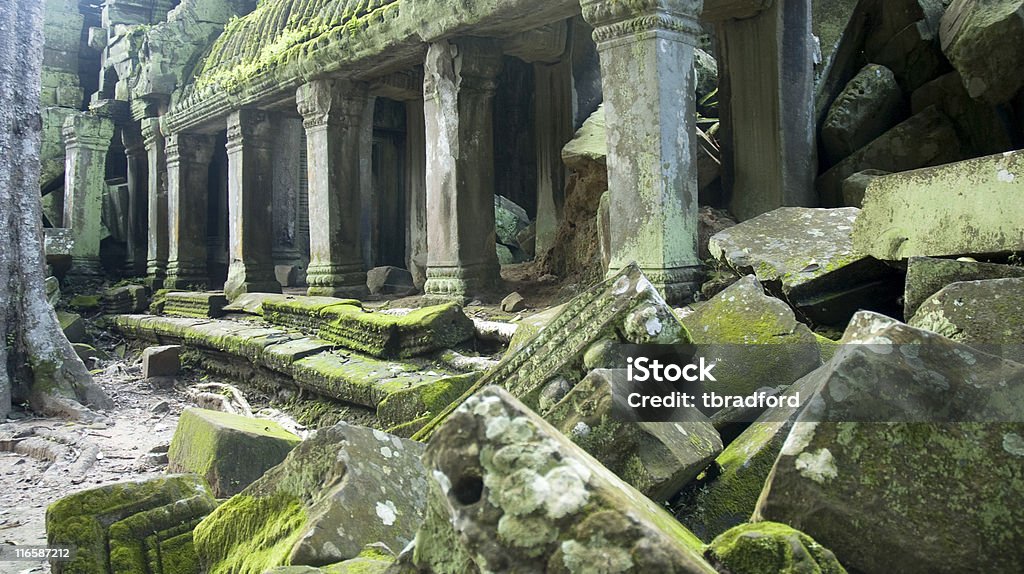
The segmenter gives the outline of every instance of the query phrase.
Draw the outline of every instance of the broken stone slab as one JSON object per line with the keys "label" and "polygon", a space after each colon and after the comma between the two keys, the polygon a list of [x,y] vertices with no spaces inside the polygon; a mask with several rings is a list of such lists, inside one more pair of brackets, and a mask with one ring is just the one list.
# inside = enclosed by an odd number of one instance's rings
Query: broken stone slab
{"label": "broken stone slab", "polygon": [[957,282],[947,285],[927,299],[908,322],[911,326],[935,332],[952,340],[966,344],[988,353],[998,355],[1011,360],[1024,363],[1024,277]]}
{"label": "broken stone slab", "polygon": [[996,108],[970,96],[959,73],[952,71],[929,82],[914,91],[911,97],[911,106],[913,113],[917,113],[933,105],[949,117],[955,125],[968,154],[964,157],[975,157],[999,153],[1014,149],[1012,130],[1000,115]]}
{"label": "broken stone slab", "polygon": [[[377,405],[377,417],[383,428],[402,426],[426,415],[431,417],[439,413],[451,403],[456,400],[480,377],[480,373],[475,372],[458,375],[438,377],[436,381],[418,385],[392,392]],[[401,434],[410,435],[420,429],[406,427]],[[421,420],[420,424],[425,424],[428,420]]]}
{"label": "broken stone slab", "polygon": [[874,169],[892,172],[900,172],[953,162],[962,159],[961,146],[954,124],[947,116],[934,107],[929,107],[890,129],[880,136],[831,168],[819,177],[816,183],[823,206],[838,206],[842,200],[841,190],[843,181],[853,174],[869,169]]}
{"label": "broken stone slab", "polygon": [[822,365],[820,350],[815,336],[807,326],[797,320],[791,308],[781,300],[766,295],[762,286],[753,275],[746,275],[681,320],[690,334],[698,356],[714,358],[718,363],[715,370],[716,381],[704,381],[702,390],[722,395],[746,396],[765,386],[773,387],[790,384]]}
{"label": "broken stone slab", "polygon": [[202,558],[204,572],[262,572],[276,566],[324,565],[357,558],[367,544],[382,543],[389,549],[402,549],[412,540],[423,518],[427,486],[426,472],[420,460],[423,445],[373,429],[341,423],[320,430],[297,446],[280,465],[273,468],[239,494],[228,500],[198,527],[195,534],[196,549]]}
{"label": "broken stone slab", "polygon": [[149,299],[145,287],[141,285],[126,285],[104,291],[102,295],[102,303],[104,312],[108,314],[125,314],[145,312],[149,305]]}
{"label": "broken stone slab", "polygon": [[521,311],[526,308],[526,303],[524,298],[517,292],[513,292],[506,296],[501,302],[501,310],[508,313],[513,313]]}
{"label": "broken stone slab", "polygon": [[701,558],[702,544],[659,506],[609,471],[503,389],[491,386],[480,391],[461,405],[434,434],[423,457],[434,483],[429,493],[433,510],[418,533],[414,558],[418,567],[436,572],[451,572],[453,564],[471,573],[465,562],[483,570],[505,572],[639,572],[714,573],[714,569]]}
{"label": "broken stone slab", "polygon": [[784,524],[766,521],[739,525],[720,535],[710,544],[705,554],[707,558],[719,571],[734,574],[795,574],[803,572],[825,574],[847,574],[845,570],[831,551],[819,544],[809,536]]}
{"label": "broken stone slab", "polygon": [[871,16],[873,25],[865,40],[864,51],[867,61],[878,63],[891,69],[903,90],[909,93],[928,81],[949,70],[949,65],[938,45],[939,28],[944,9],[944,0],[888,0],[874,5]]}
{"label": "broken stone slab", "polygon": [[635,264],[629,264],[614,276],[592,287],[566,304],[558,315],[514,352],[508,352],[497,366],[487,372],[461,397],[414,436],[418,441],[424,439],[464,400],[484,386],[499,384],[528,405],[537,406],[543,387],[553,379],[575,371],[582,380],[582,359],[588,348],[614,329],[627,342],[635,344],[670,344],[690,342],[689,334],[659,292]]}
{"label": "broken stone slab", "polygon": [[937,256],[998,253],[1024,250],[1024,188],[1024,151],[1014,151],[906,173],[898,173],[875,180],[868,188],[863,208],[853,228],[853,245],[856,250],[882,260],[901,260],[913,256]]}
{"label": "broken stone slab", "polygon": [[148,347],[142,351],[142,375],[145,380],[151,377],[173,377],[179,373],[181,366],[180,356],[182,348],[178,345],[168,345],[162,346]]}
{"label": "broken stone slab", "polygon": [[467,317],[458,303],[447,303],[411,310],[406,313],[370,312],[351,306],[334,306],[320,313],[323,320],[318,331],[319,338],[380,358],[408,358],[454,346],[473,337],[474,329],[472,320]]}
{"label": "broken stone slab", "polygon": [[563,312],[565,304],[561,304],[528,316],[515,323],[516,327],[515,331],[509,343],[508,352],[514,351],[520,348],[532,339],[545,327]]}
{"label": "broken stone slab", "polygon": [[869,169],[854,174],[845,179],[842,184],[842,197],[844,206],[860,208],[863,206],[863,200],[867,188],[874,179],[885,175],[889,175],[889,172]]}
{"label": "broken stone slab", "polygon": [[408,270],[392,266],[384,266],[374,268],[367,272],[367,288],[371,295],[387,294],[396,295],[408,295],[416,292],[416,288],[411,274]]}
{"label": "broken stone slab", "polygon": [[188,408],[181,414],[168,454],[169,472],[191,472],[204,478],[217,498],[226,498],[236,494],[260,477],[270,468],[280,463],[301,440],[274,421],[197,408]]}
{"label": "broken stone slab", "polygon": [[525,210],[514,202],[500,195],[494,195],[494,202],[496,239],[498,243],[511,247],[519,247],[517,236],[521,231],[529,226],[530,220]]}
{"label": "broken stone slab", "polygon": [[981,262],[923,257],[910,257],[908,261],[904,295],[904,317],[908,319],[912,317],[922,303],[944,287],[956,282],[1019,277],[1024,277],[1024,267]]}
{"label": "broken stone slab", "polygon": [[832,105],[821,131],[822,145],[826,152],[830,164],[835,164],[863,147],[904,119],[907,107],[904,96],[891,70],[876,64],[868,64],[850,81]]}
{"label": "broken stone slab", "polygon": [[298,297],[294,295],[278,294],[274,293],[247,293],[241,295],[224,307],[224,311],[230,313],[243,313],[260,316],[264,316],[263,305],[265,301],[275,301],[296,300]]}
{"label": "broken stone slab", "polygon": [[143,481],[118,483],[76,493],[59,500],[48,507],[46,513],[47,544],[54,546],[76,548],[75,558],[69,562],[53,561],[51,566],[53,573],[104,572],[198,572],[198,560],[193,545],[193,528],[218,505],[216,500],[200,478],[190,475],[171,475]]}
{"label": "broken stone slab", "polygon": [[674,508],[675,516],[700,539],[709,542],[731,528],[747,522],[755,511],[759,497],[776,459],[799,413],[809,400],[821,387],[823,380],[817,371],[807,375],[787,389],[782,396],[800,396],[800,405],[796,407],[785,404],[768,409],[722,451],[713,464],[698,480],[683,492]]}
{"label": "broken stone slab", "polygon": [[86,343],[89,339],[84,321],[80,315],[74,313],[62,311],[57,311],[56,314],[62,330],[70,342],[75,343]]}
{"label": "broken stone slab", "polygon": [[666,422],[634,422],[615,406],[615,402],[628,395],[631,384],[627,381],[625,369],[594,369],[543,416],[551,424],[623,480],[653,500],[659,502],[668,500],[709,465],[722,450],[722,441],[709,420],[696,410],[688,408],[685,420]]}
{"label": "broken stone slab", "polygon": [[227,299],[222,292],[202,292],[172,291],[164,294],[163,305],[163,314],[175,316],[201,318],[216,318],[224,315],[224,308],[227,304]]}
{"label": "broken stone slab", "polygon": [[343,306],[361,308],[361,302],[355,299],[350,299],[316,296],[291,296],[277,295],[269,298],[265,298],[259,303],[259,307],[265,320],[273,324],[302,330],[307,332],[316,333],[325,317],[332,317],[336,315],[329,308],[336,306]]}
{"label": "broken stone slab", "polygon": [[814,208],[783,207],[743,222],[712,237],[708,245],[712,256],[740,274],[751,274],[800,312],[818,323],[829,324],[843,324],[859,308],[875,308],[880,303],[879,284],[892,274],[886,265],[871,258],[855,247],[851,235],[855,220],[861,215],[857,208],[818,209]]}
{"label": "broken stone slab", "polygon": [[1024,569],[1024,555],[1012,550],[1024,544],[1024,527],[1015,508],[1024,493],[1024,484],[1015,477],[1024,456],[1021,421],[1024,410],[1024,365],[1001,359],[878,314],[863,312],[855,316],[843,337],[843,346],[824,370],[824,386],[798,418],[775,463],[753,518],[790,524],[830,549],[850,571],[954,573],[969,570],[984,572],[1017,572]]}
{"label": "broken stone slab", "polygon": [[1018,0],[954,0],[941,18],[940,35],[942,50],[960,74],[971,97],[993,105],[1006,103],[1016,95],[1024,84],[1019,72],[1024,64],[1024,1]]}
{"label": "broken stone slab", "polygon": [[336,345],[314,338],[301,338],[286,340],[266,347],[262,354],[262,361],[265,366],[281,373],[289,374],[294,363],[307,357],[333,350]]}

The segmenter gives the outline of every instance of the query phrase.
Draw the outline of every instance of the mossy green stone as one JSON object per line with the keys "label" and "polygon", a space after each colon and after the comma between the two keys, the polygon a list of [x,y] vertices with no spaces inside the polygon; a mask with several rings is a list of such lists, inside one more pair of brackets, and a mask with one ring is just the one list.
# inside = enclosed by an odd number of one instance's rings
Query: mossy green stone
{"label": "mossy green stone", "polygon": [[833,553],[816,542],[810,537],[786,525],[772,522],[759,522],[737,526],[715,538],[708,548],[707,556],[720,570],[735,574],[846,574],[846,570],[837,560]]}

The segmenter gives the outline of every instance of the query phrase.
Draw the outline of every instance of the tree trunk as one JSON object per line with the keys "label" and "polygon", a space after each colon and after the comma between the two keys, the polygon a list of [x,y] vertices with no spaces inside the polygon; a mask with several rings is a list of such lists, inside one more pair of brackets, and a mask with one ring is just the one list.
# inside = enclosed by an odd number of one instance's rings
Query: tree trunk
{"label": "tree trunk", "polygon": [[0,336],[0,422],[9,412],[13,401],[28,401],[33,410],[46,415],[85,419],[96,417],[83,404],[102,409],[111,407],[112,403],[95,383],[62,331],[53,309],[47,301],[44,284],[45,259],[43,254],[39,151],[42,124],[39,108],[43,40],[42,17],[43,2],[36,0],[0,0]]}

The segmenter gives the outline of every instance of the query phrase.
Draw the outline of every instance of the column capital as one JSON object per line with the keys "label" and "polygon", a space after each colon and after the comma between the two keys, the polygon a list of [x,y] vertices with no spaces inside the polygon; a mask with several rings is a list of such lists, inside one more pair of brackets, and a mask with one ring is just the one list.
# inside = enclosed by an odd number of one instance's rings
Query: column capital
{"label": "column capital", "polygon": [[214,145],[214,137],[206,134],[191,133],[167,134],[165,146],[167,162],[169,168],[183,161],[189,164],[200,163],[208,163],[212,156]]}
{"label": "column capital", "polygon": [[485,38],[458,38],[460,39],[438,41],[430,44],[424,64],[424,98],[436,97],[439,82],[448,81],[458,77],[459,89],[492,93],[496,90],[496,78],[502,67],[502,52],[500,43],[496,40]]}
{"label": "column capital", "polygon": [[365,83],[343,79],[323,79],[312,81],[299,87],[296,92],[297,109],[304,119],[303,125],[308,128],[332,124],[343,125],[357,125],[361,122],[369,92]]}
{"label": "column capital", "polygon": [[109,148],[114,132],[114,124],[109,118],[83,113],[66,116],[63,126],[63,135],[66,147],[81,147],[92,150],[103,151]]}
{"label": "column capital", "polygon": [[695,38],[701,31],[699,20],[703,7],[704,0],[581,0],[584,19],[594,27],[594,40],[600,43],[647,32],[669,32],[681,35],[681,40],[692,39],[686,43],[695,43]]}
{"label": "column capital", "polygon": [[152,148],[157,145],[158,140],[163,138],[159,117],[149,117],[141,120],[140,125],[142,135],[144,144],[147,150]]}
{"label": "column capital", "polygon": [[229,152],[232,148],[246,144],[251,144],[261,147],[269,146],[269,141],[272,134],[272,126],[269,113],[263,110],[252,108],[244,108],[233,112],[227,118],[227,139]]}
{"label": "column capital", "polygon": [[123,128],[121,132],[121,136],[125,151],[128,156],[133,156],[145,154],[145,141],[140,130],[131,125]]}

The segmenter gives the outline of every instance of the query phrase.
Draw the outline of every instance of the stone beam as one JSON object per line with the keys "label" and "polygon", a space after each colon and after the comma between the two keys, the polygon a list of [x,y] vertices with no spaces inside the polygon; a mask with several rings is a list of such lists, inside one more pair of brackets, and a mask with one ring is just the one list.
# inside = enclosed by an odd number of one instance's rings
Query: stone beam
{"label": "stone beam", "polygon": [[360,296],[366,293],[366,275],[362,257],[360,218],[361,208],[361,193],[365,171],[361,166],[363,125],[369,100],[367,88],[364,84],[340,80],[316,80],[300,87],[297,92],[298,110],[303,115],[307,141],[308,197],[310,226],[310,262],[307,272],[308,295],[345,296]]}
{"label": "stone beam", "polygon": [[232,300],[245,293],[260,292],[281,293],[281,286],[275,279],[272,255],[272,184],[272,124],[266,111],[254,109],[242,109],[229,114],[227,123],[229,246],[229,270],[224,289],[226,296]]}
{"label": "stone beam", "polygon": [[701,20],[709,22],[720,22],[732,19],[743,19],[752,17],[772,6],[774,0],[704,0],[701,15]]}
{"label": "stone beam", "polygon": [[493,100],[496,85],[495,79],[501,67],[501,50],[498,42],[477,38],[439,41],[429,46],[425,64],[424,107],[426,138],[426,174],[428,267],[425,291],[428,295],[461,298],[485,290],[493,285],[498,276],[499,266],[495,250]]}
{"label": "stone beam", "polygon": [[583,17],[593,26],[600,57],[607,127],[611,254],[608,274],[613,275],[634,260],[671,303],[689,298],[701,280],[701,264],[697,252],[698,200],[695,80],[692,71],[695,47],[700,29],[697,19],[701,11],[701,0],[650,0],[623,2],[608,0],[583,0]]}
{"label": "stone beam", "polygon": [[63,126],[66,153],[65,178],[64,226],[71,229],[74,239],[71,255],[72,259],[71,274],[83,276],[102,276],[99,254],[103,231],[101,220],[103,192],[106,188],[105,179],[106,156],[114,133],[114,124],[110,119],[85,113],[68,116]]}
{"label": "stone beam", "polygon": [[209,169],[214,147],[214,137],[201,134],[172,134],[166,138],[166,160],[167,164],[169,240],[167,276],[164,286],[173,289],[206,288],[208,283],[207,256],[206,242],[207,236],[208,191]]}

